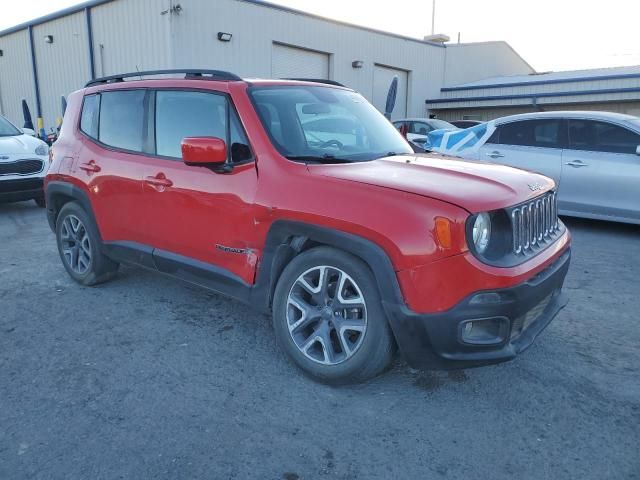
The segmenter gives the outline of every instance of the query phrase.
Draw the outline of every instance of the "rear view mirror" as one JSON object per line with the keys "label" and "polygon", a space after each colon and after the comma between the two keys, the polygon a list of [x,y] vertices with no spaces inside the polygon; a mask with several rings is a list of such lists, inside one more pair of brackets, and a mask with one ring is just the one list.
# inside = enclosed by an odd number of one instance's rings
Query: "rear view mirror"
{"label": "rear view mirror", "polygon": [[227,161],[227,147],[225,141],[219,138],[213,137],[187,137],[182,140],[181,147],[183,160],[185,164],[193,166],[218,167],[224,165]]}
{"label": "rear view mirror", "polygon": [[35,136],[35,131],[31,129],[27,128],[21,128],[22,132],[26,135]]}
{"label": "rear view mirror", "polygon": [[307,104],[302,107],[302,113],[308,115],[329,114],[331,111],[330,106],[324,103],[318,103],[316,104]]}

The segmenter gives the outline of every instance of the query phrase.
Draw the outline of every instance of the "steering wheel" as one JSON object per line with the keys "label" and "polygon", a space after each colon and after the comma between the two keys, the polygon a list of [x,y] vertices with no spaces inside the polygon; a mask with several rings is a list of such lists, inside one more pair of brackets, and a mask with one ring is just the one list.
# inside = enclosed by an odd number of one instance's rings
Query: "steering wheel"
{"label": "steering wheel", "polygon": [[331,146],[335,146],[339,149],[343,149],[344,145],[343,143],[337,140],[333,139],[332,139],[322,143],[319,147],[320,148],[327,148]]}

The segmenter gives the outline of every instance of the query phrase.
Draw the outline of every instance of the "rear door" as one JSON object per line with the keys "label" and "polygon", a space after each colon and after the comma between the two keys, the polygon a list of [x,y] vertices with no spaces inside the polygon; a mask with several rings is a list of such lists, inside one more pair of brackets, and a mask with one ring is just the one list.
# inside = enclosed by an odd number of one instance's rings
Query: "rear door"
{"label": "rear door", "polygon": [[608,216],[636,221],[640,220],[640,157],[636,152],[640,142],[640,134],[623,126],[607,122],[584,119],[568,119],[568,147],[563,151],[562,172],[562,187],[559,193],[559,208],[568,213],[602,216]]}
{"label": "rear door", "polygon": [[[255,227],[253,205],[257,183],[257,172],[247,137],[235,110],[225,94],[208,91],[167,89],[156,91],[152,121],[155,125],[154,153],[142,174],[145,224],[152,238],[155,262],[160,270],[220,289],[215,283],[224,277],[239,278],[246,283],[253,283],[256,264],[256,256],[252,242]],[[225,139],[233,169],[227,174],[215,173],[206,167],[188,166],[183,163],[181,153],[181,142],[184,137],[210,136]]]}
{"label": "rear door", "polygon": [[533,120],[521,120],[499,125],[494,133],[484,145],[478,151],[478,160],[508,165],[542,174],[552,178],[559,184],[561,179],[561,169],[563,136],[563,122],[559,119],[537,119]]}
{"label": "rear door", "polygon": [[148,92],[142,88],[134,90],[115,90],[85,97],[80,124],[80,129],[84,135],[83,146],[73,168],[75,176],[86,185],[94,211],[104,242],[131,242],[142,244],[149,243],[149,237],[144,225],[144,212],[142,208],[142,186],[140,180],[143,174],[145,157],[143,153],[146,135],[146,110],[148,106]]}

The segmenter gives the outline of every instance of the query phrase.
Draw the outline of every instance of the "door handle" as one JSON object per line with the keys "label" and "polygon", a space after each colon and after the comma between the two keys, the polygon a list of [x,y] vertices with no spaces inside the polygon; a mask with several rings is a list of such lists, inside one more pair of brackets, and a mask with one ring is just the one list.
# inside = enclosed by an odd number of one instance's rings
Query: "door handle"
{"label": "door handle", "polygon": [[80,164],[78,168],[89,173],[97,173],[101,171],[101,167],[96,164],[94,160],[92,160],[87,163],[84,163]]}
{"label": "door handle", "polygon": [[155,176],[147,176],[144,181],[149,184],[155,187],[160,187],[165,188],[173,186],[173,182],[165,177],[164,174],[161,173]]}
{"label": "door handle", "polygon": [[576,168],[588,166],[589,164],[586,163],[580,160],[573,160],[565,163],[567,164],[565,165],[571,166]]}
{"label": "door handle", "polygon": [[493,152],[485,154],[489,157],[494,159],[499,158],[504,158],[504,155],[497,151],[495,151]]}

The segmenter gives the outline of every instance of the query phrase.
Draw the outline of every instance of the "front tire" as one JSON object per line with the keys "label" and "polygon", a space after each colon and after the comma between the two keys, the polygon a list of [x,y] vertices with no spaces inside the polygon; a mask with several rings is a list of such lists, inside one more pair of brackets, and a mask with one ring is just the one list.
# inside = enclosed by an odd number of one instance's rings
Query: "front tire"
{"label": "front tire", "polygon": [[366,264],[359,259],[342,251],[327,247],[318,247],[305,252],[293,259],[283,272],[275,290],[273,308],[273,323],[277,341],[297,366],[315,378],[328,383],[354,383],[364,381],[377,375],[387,368],[393,357],[395,345],[381,302],[378,288],[373,275]]}
{"label": "front tire", "polygon": [[77,202],[69,202],[63,206],[58,215],[56,223],[56,234],[58,249],[64,267],[73,280],[85,286],[92,286],[106,281],[114,277],[119,265],[102,254],[99,234],[92,219]]}

